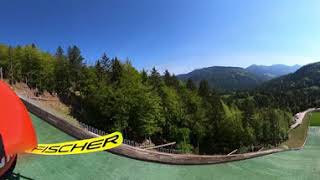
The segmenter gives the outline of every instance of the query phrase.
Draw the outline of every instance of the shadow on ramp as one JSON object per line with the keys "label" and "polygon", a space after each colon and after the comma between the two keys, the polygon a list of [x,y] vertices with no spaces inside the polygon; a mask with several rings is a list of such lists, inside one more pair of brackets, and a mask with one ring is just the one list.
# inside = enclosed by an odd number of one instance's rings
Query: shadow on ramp
{"label": "shadow on ramp", "polygon": [[34,180],[34,179],[24,176],[18,173],[13,173],[8,177],[4,179],[9,180]]}

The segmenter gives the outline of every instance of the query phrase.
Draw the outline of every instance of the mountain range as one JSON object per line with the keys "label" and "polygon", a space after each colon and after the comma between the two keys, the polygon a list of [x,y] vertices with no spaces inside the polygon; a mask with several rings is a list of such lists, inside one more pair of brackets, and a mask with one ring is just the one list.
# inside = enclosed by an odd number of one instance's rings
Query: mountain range
{"label": "mountain range", "polygon": [[318,63],[312,63],[304,66],[297,70],[296,72],[292,73],[276,78],[264,83],[260,88],[262,88],[266,91],[280,91],[278,90],[284,91],[293,90],[310,89],[319,89],[320,87],[320,62],[316,62]]}
{"label": "mountain range", "polygon": [[298,65],[289,66],[281,64],[277,64],[269,66],[261,65],[256,65],[254,64],[250,66],[245,69],[248,70],[250,72],[269,80],[277,77],[282,76],[287,74],[292,73],[298,70],[302,66]]}
{"label": "mountain range", "polygon": [[268,66],[258,65],[252,65],[246,68],[236,67],[214,66],[195,70],[191,72],[186,74],[182,74],[177,76],[179,80],[185,81],[189,79],[193,80],[197,85],[203,79],[207,80],[211,88],[214,88],[220,90],[238,90],[251,89],[256,87],[264,82],[274,78],[294,72],[302,66],[298,65],[290,66],[279,64],[275,65]]}
{"label": "mountain range", "polygon": [[264,83],[258,87],[260,93],[267,94],[269,99],[275,99],[277,103],[276,105],[280,107],[289,107],[294,112],[299,112],[303,110],[307,109],[311,107],[320,107],[320,62],[316,63],[309,64],[302,67],[295,72],[273,79]]}

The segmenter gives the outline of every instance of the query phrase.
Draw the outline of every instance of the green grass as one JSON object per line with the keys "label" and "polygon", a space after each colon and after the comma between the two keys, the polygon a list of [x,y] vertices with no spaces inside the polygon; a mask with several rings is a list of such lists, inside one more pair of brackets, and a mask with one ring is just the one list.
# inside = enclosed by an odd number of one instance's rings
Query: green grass
{"label": "green grass", "polygon": [[315,112],[311,114],[310,126],[320,126],[320,112]]}
{"label": "green grass", "polygon": [[[106,152],[93,153],[80,155],[58,156],[45,156],[24,154],[19,156],[18,163],[15,171],[17,178],[13,179],[50,179],[54,180],[57,179],[80,180],[85,179],[144,180],[164,180],[162,179],[191,180],[209,179],[238,180],[260,180],[279,179],[283,180],[320,179],[320,158],[319,154],[320,142],[320,127],[310,127],[308,139],[303,151],[289,151],[241,161],[214,165],[190,166],[177,166],[144,162],[122,157]],[[67,141],[74,139],[43,121],[32,115],[34,125],[37,132],[39,143],[50,143]]]}
{"label": "green grass", "polygon": [[304,118],[302,124],[301,124],[297,127],[294,129],[290,130],[288,136],[289,136],[288,140],[282,143],[281,145],[287,146],[289,148],[297,148],[301,147],[304,143],[307,136],[309,124],[309,115],[307,114]]}

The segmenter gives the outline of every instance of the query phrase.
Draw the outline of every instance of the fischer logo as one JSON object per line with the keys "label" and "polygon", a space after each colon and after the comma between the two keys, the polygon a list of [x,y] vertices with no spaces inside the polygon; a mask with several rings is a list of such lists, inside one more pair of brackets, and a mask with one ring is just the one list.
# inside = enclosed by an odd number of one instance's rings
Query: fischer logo
{"label": "fischer logo", "polygon": [[117,147],[121,145],[123,141],[122,133],[118,132],[114,132],[114,133],[107,135],[94,138],[76,141],[72,141],[68,142],[52,144],[38,144],[38,146],[30,151],[27,151],[28,153],[44,155],[61,155],[78,154],[95,152],[102,151]]}

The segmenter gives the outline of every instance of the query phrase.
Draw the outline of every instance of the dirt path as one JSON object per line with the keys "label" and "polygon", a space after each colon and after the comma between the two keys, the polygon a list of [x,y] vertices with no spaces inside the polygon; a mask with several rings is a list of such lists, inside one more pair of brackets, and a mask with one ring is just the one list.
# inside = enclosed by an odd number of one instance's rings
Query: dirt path
{"label": "dirt path", "polygon": [[305,111],[297,113],[293,118],[295,119],[295,123],[291,125],[291,129],[293,129],[300,125],[302,122],[304,118],[307,113],[315,110],[315,108],[312,108],[308,109]]}

